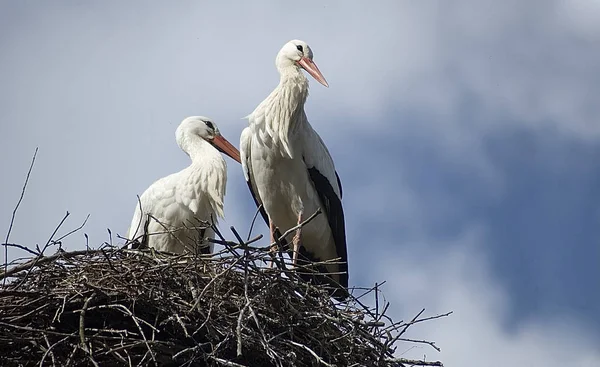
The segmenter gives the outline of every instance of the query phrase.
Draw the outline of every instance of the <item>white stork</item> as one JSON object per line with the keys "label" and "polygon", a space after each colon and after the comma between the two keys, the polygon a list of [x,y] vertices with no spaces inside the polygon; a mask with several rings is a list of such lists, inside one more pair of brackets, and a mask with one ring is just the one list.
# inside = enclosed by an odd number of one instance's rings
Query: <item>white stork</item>
{"label": "white stork", "polygon": [[191,165],[178,172],[162,178],[153,183],[142,195],[134,213],[128,236],[129,240],[135,240],[146,246],[162,251],[177,253],[190,252],[211,253],[214,245],[203,242],[201,248],[197,248],[198,243],[208,237],[213,238],[214,232],[211,228],[198,229],[203,221],[217,220],[216,216],[223,217],[223,203],[227,180],[226,163],[220,151],[240,163],[240,152],[221,135],[216,125],[210,119],[200,116],[192,116],[183,120],[176,130],[176,141],[180,147],[192,160]]}
{"label": "white stork", "polygon": [[[327,82],[313,61],[313,53],[305,42],[294,39],[283,46],[276,58],[276,65],[280,75],[280,82],[273,92],[248,116],[249,126],[241,133],[240,148],[244,175],[257,206],[263,205],[262,215],[269,225],[273,243],[276,227],[282,232],[296,226],[320,208],[323,214],[295,232],[293,240],[292,263],[297,266],[299,260],[321,261],[339,258],[343,264],[329,264],[319,270],[328,274],[344,289],[333,294],[337,299],[344,299],[347,294],[348,274],[344,216],[341,200],[342,188],[332,159],[326,146],[310,124],[304,110],[304,104],[308,95],[308,81],[301,69],[305,70],[327,88]],[[325,278],[299,274],[306,279],[313,279],[318,282],[331,282]]]}

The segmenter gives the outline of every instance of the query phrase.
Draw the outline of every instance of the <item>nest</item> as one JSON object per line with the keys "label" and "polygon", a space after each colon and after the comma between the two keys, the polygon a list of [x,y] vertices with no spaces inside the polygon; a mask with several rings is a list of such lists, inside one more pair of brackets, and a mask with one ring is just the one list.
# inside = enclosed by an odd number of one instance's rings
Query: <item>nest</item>
{"label": "nest", "polygon": [[[60,249],[53,255],[45,256],[42,251],[26,262],[12,266],[0,276],[5,282],[0,289],[0,366],[54,365],[71,366],[92,365],[96,366],[143,365],[178,366],[369,366],[443,365],[439,363],[394,358],[397,343],[426,343],[439,350],[432,342],[401,338],[409,325],[445,315],[418,319],[423,311],[409,322],[394,322],[384,314],[390,304],[380,300],[380,290],[377,286],[343,302],[333,301],[325,287],[302,281],[281,256],[277,267],[270,268],[264,263],[272,260],[265,248],[251,247],[251,242],[221,240],[224,250],[211,256],[166,254],[148,250],[135,250],[106,245],[98,249],[67,252]],[[375,307],[366,307],[360,300],[366,293],[374,297]]]}

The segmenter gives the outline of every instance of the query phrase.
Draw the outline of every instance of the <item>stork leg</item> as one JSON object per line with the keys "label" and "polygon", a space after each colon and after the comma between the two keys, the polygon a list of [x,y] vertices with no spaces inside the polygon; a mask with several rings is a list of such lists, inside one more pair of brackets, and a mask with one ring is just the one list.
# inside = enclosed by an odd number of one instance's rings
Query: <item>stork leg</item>
{"label": "stork leg", "polygon": [[[298,228],[297,228],[294,236],[292,240],[293,248],[293,252],[292,263],[295,268],[297,264],[301,238],[301,227]],[[301,222],[302,224],[302,213],[298,214],[298,220],[297,224],[300,225]]]}
{"label": "stork leg", "polygon": [[269,217],[270,237],[270,242],[272,245],[270,249],[270,254],[272,258],[272,260],[269,266],[269,269],[273,268],[275,261],[275,257],[278,250],[277,247],[278,246],[276,242],[275,235],[275,228],[274,224],[270,218]]}

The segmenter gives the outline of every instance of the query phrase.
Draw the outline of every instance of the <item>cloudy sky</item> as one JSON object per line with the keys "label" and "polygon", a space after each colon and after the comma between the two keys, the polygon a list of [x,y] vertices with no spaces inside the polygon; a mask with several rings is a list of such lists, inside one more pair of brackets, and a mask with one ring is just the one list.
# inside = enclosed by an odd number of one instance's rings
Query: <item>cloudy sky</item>
{"label": "cloudy sky", "polygon": [[[327,90],[314,81],[306,108],[309,119],[329,147],[343,182],[352,286],[368,286],[387,279],[384,291],[396,318],[409,319],[424,306],[428,315],[453,310],[453,316],[416,327],[408,337],[433,339],[443,352],[420,346],[400,345],[399,354],[443,361],[449,366],[560,366],[599,366],[600,358],[600,75],[600,0],[540,1],[376,1],[231,2],[172,1],[0,1],[0,171],[2,175],[0,223],[7,228],[34,150],[39,147],[38,158],[9,242],[31,245],[45,242],[67,210],[72,213],[60,234],[78,226],[90,214],[85,230],[93,247],[108,239],[107,228],[120,235],[127,229],[138,195],[156,179],[185,167],[189,161],[174,142],[174,130],[185,116],[205,115],[215,119],[224,135],[236,144],[247,121],[243,120],[279,81],[273,60],[281,45],[296,37],[311,44],[315,60],[331,85]],[[224,226],[246,230],[255,211],[239,167],[229,160],[229,179]],[[75,249],[86,245],[82,232],[67,239],[65,247]]]}

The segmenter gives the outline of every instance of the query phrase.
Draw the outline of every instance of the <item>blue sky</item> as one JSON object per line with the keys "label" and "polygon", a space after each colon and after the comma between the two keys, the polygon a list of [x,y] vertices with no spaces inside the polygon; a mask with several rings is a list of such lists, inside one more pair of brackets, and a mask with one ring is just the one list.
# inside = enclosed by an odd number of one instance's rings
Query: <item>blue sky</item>
{"label": "blue sky", "polygon": [[[349,1],[308,2],[291,6],[267,1],[213,5],[199,1],[155,2],[0,1],[0,171],[4,173],[0,198],[0,223],[8,224],[34,149],[40,147],[37,162],[10,241],[30,245],[45,241],[67,210],[72,212],[64,231],[76,227],[91,213],[86,229],[92,246],[107,240],[106,228],[121,234],[127,229],[137,198],[154,180],[183,168],[189,161],[174,142],[174,129],[185,116],[206,115],[216,120],[224,136],[235,143],[247,123],[244,119],[278,82],[273,60],[280,47],[291,38],[307,40],[331,88],[311,82],[311,93],[306,108],[310,121],[328,145],[342,180],[348,229],[351,284],[364,287],[387,279],[385,291],[395,317],[407,319],[423,307],[430,313],[454,310],[453,317],[416,328],[410,336],[435,340],[443,352],[407,346],[406,356],[445,360],[447,365],[503,365],[508,354],[515,364],[557,366],[567,359],[577,366],[600,365],[600,204],[600,162],[600,105],[596,102],[600,91],[600,1],[478,1],[434,2],[384,1],[369,4]],[[230,161],[224,226],[246,229],[255,210],[239,168]],[[65,242],[67,248],[82,248],[85,242],[81,233]]]}

